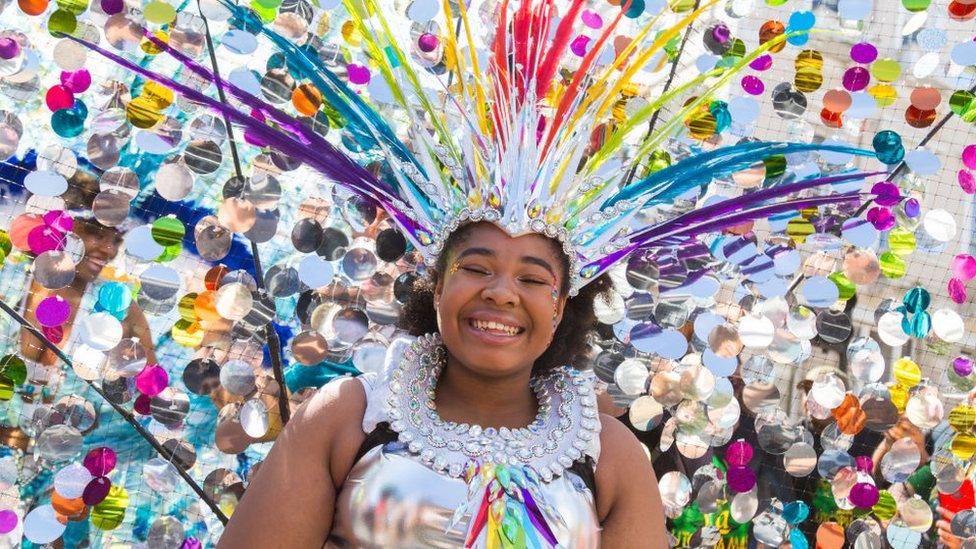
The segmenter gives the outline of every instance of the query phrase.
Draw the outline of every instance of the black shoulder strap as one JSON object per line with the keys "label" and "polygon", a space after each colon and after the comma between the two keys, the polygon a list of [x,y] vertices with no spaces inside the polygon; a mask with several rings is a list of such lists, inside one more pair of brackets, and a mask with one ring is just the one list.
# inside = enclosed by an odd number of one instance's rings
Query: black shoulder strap
{"label": "black shoulder strap", "polygon": [[595,463],[591,456],[587,455],[579,460],[575,461],[569,469],[579,477],[591,492],[595,502],[597,493],[595,477]]}
{"label": "black shoulder strap", "polygon": [[392,430],[387,422],[379,422],[376,426],[365,438],[360,447],[353,463],[357,462],[370,450],[376,447],[398,440],[398,434]]}

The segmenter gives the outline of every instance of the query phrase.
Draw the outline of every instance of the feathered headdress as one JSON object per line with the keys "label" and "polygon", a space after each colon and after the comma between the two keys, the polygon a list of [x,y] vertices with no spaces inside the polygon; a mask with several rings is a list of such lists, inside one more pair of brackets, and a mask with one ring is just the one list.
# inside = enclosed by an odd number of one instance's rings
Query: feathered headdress
{"label": "feathered headdress", "polygon": [[[808,151],[827,151],[870,156],[870,151],[839,145],[768,142],[747,142],[698,154],[632,181],[627,177],[697,109],[740,68],[788,38],[783,34],[730,64],[722,65],[655,99],[619,124],[611,115],[616,102],[642,68],[660,56],[665,45],[715,2],[708,2],[650,40],[653,20],[621,45],[616,33],[632,2],[627,1],[587,48],[572,45],[586,0],[500,0],[486,44],[476,43],[465,4],[444,0],[444,13],[459,22],[458,37],[421,36],[416,46],[421,53],[443,47],[445,61],[434,71],[416,72],[408,44],[391,29],[376,0],[344,0],[366,49],[389,89],[389,99],[414,117],[405,136],[398,136],[382,116],[322,62],[312,49],[297,46],[268,28],[249,9],[221,0],[239,25],[260,31],[284,53],[290,69],[308,79],[322,98],[345,122],[350,140],[345,151],[289,115],[215,75],[147,31],[144,37],[198,76],[217,85],[251,111],[240,110],[89,43],[73,38],[129,69],[222,113],[232,122],[244,126],[251,136],[310,166],[341,185],[380,204],[429,260],[436,258],[447,236],[461,224],[486,219],[513,236],[535,232],[559,240],[570,261],[571,294],[637,249],[692,244],[698,236],[755,219],[818,206],[859,200],[858,192],[832,192],[830,187],[877,174],[852,173],[778,184],[650,224],[636,214],[708,185],[715,177],[747,168],[771,156]],[[635,140],[634,131],[682,92],[707,83],[708,87],[648,136]],[[382,178],[361,167],[363,158],[375,159],[379,155],[389,166]],[[431,78],[444,87],[436,95],[425,85]]]}

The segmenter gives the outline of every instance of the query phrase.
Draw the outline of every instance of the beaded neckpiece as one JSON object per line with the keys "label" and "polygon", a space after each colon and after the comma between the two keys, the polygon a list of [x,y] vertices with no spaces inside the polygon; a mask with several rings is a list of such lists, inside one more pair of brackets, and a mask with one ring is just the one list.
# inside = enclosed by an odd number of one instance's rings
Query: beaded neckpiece
{"label": "beaded neckpiece", "polygon": [[526,427],[514,429],[505,428],[495,429],[443,420],[438,413],[434,401],[437,380],[446,362],[446,352],[438,335],[430,334],[417,338],[404,353],[403,358],[391,373],[386,403],[386,414],[402,442],[428,466],[436,471],[460,478],[470,462],[503,464],[529,467],[547,482],[560,474],[585,455],[598,458],[600,425],[593,386],[595,378],[591,372],[582,372],[569,367],[560,367],[545,375],[534,378],[531,384],[540,406],[535,420]]}
{"label": "beaded neckpiece", "polygon": [[593,374],[563,366],[532,380],[532,388],[540,405],[536,418],[524,428],[489,428],[444,420],[438,413],[434,402],[438,377],[446,364],[447,353],[438,334],[428,334],[413,341],[388,373],[383,414],[408,450],[436,472],[463,479],[468,487],[468,498],[454,511],[449,530],[468,516],[464,547],[527,547],[558,546],[554,525],[566,523],[545,495],[541,485],[564,473],[576,461],[587,455],[598,460],[600,423],[596,405]]}

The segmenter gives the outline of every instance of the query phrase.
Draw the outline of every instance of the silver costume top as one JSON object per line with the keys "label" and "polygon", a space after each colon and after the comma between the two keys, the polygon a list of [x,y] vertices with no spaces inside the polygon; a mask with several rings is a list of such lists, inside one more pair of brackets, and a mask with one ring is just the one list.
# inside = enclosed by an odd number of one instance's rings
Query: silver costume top
{"label": "silver costume top", "polygon": [[353,467],[339,491],[332,528],[326,547],[396,547],[400,548],[453,547],[503,547],[502,542],[529,547],[598,548],[600,531],[593,494],[571,467],[584,459],[594,464],[599,456],[599,424],[592,374],[564,367],[532,381],[540,410],[534,422],[523,429],[489,429],[441,420],[433,404],[434,388],[447,356],[436,334],[414,340],[399,339],[390,346],[382,372],[360,376],[367,394],[367,407],[363,422],[363,432],[370,433],[381,423],[387,423],[400,440],[369,449]]}

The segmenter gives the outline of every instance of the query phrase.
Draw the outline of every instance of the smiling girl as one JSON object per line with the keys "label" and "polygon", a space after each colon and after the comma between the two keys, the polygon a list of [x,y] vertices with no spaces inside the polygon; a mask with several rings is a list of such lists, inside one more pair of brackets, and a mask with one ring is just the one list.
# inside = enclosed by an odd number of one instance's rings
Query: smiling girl
{"label": "smiling girl", "polygon": [[586,337],[594,322],[593,301],[610,287],[605,277],[586,286],[574,297],[568,298],[568,261],[554,241],[536,233],[513,238],[491,223],[474,223],[453,232],[427,281],[408,304],[400,321],[417,339],[394,342],[381,375],[339,380],[324,387],[295,414],[250,485],[221,539],[220,547],[374,547],[450,547],[492,544],[494,535],[534,541],[541,547],[667,547],[663,509],[650,462],[634,436],[615,419],[598,413],[592,375],[570,367],[584,350]]}

